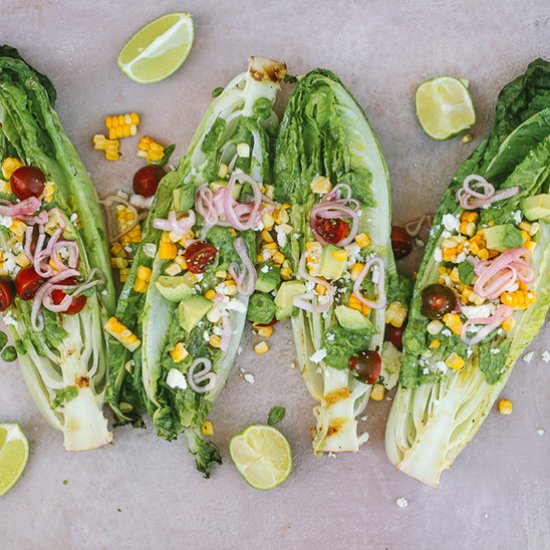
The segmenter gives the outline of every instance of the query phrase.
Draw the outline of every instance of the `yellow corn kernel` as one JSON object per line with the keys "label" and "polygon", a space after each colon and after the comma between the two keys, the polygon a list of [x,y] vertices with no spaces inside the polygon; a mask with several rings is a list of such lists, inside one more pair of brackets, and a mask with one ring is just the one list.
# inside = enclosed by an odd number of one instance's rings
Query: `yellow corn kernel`
{"label": "yellow corn kernel", "polygon": [[367,234],[365,233],[360,233],[356,235],[354,241],[355,239],[356,244],[362,248],[365,248],[369,246],[371,242],[371,240]]}
{"label": "yellow corn kernel", "polygon": [[215,348],[219,348],[221,343],[221,339],[220,336],[213,334],[211,336],[210,334],[209,343],[210,345]]}
{"label": "yellow corn kernel", "polygon": [[20,159],[12,157],[7,157],[2,164],[2,174],[5,180],[10,180],[11,176],[12,176],[13,172],[24,165]]}
{"label": "yellow corn kernel", "polygon": [[481,260],[485,260],[489,259],[489,253],[487,249],[485,248],[481,249],[477,254],[477,255]]}
{"label": "yellow corn kernel", "polygon": [[450,330],[456,334],[460,335],[462,331],[462,323],[458,314],[448,313],[443,316],[443,321],[447,326]]}
{"label": "yellow corn kernel", "polygon": [[313,193],[325,194],[331,191],[332,185],[329,179],[325,176],[316,175],[310,183],[310,187]]}
{"label": "yellow corn kernel", "polygon": [[459,370],[463,368],[464,364],[464,359],[454,352],[449,355],[445,361],[446,365],[450,368],[454,370]]}
{"label": "yellow corn kernel", "polygon": [[134,112],[120,115],[107,115],[105,118],[105,124],[108,131],[109,129],[109,135],[110,139],[134,136],[137,134],[137,127],[139,123],[139,116]]}
{"label": "yellow corn kernel", "polygon": [[259,355],[267,353],[269,351],[269,347],[267,343],[268,342],[262,341],[254,346],[254,349],[255,353]]}
{"label": "yellow corn kernel", "polygon": [[323,285],[318,283],[317,285],[316,283],[315,289],[318,295],[325,295],[327,291],[327,290],[326,286]]}
{"label": "yellow corn kernel", "polygon": [[371,391],[370,398],[375,401],[382,401],[384,398],[385,393],[385,389],[383,385],[381,384],[374,384]]}
{"label": "yellow corn kernel", "polygon": [[160,242],[158,255],[159,259],[166,260],[174,260],[177,256],[177,248],[176,244],[170,243],[164,243]]}
{"label": "yellow corn kernel", "polygon": [[136,278],[133,288],[134,291],[139,293],[143,293],[147,290],[148,284],[147,282],[138,278]]}
{"label": "yellow corn kernel", "polygon": [[13,220],[13,221],[9,228],[11,232],[15,235],[19,237],[21,237],[25,234],[26,230],[27,227],[25,223],[19,220]]}
{"label": "yellow corn kernel", "polygon": [[30,261],[24,252],[20,252],[15,258],[15,263],[21,267],[25,267],[29,266],[31,262]]}
{"label": "yellow corn kernel", "polygon": [[452,261],[453,257],[457,256],[458,251],[456,247],[452,247],[454,248],[447,248],[443,250],[443,254],[442,254],[444,262],[445,261]]}
{"label": "yellow corn kernel", "polygon": [[211,300],[217,295],[216,291],[212,289],[208,290],[207,290],[204,295],[205,298]]}
{"label": "yellow corn kernel", "polygon": [[111,252],[114,256],[119,257],[124,257],[126,256],[126,252],[122,245],[121,246],[120,242],[115,242],[112,246],[111,248]]}
{"label": "yellow corn kernel", "polygon": [[331,254],[332,258],[339,261],[346,261],[348,256],[348,251],[344,249],[342,250],[333,250]]}
{"label": "yellow corn kernel", "polygon": [[232,296],[236,295],[238,290],[236,284],[234,280],[229,280],[224,284],[226,284],[225,293],[228,296]]}
{"label": "yellow corn kernel", "polygon": [[114,317],[110,317],[104,326],[105,331],[118,341],[125,347],[131,351],[135,351],[141,344],[141,341],[124,325],[120,321]]}
{"label": "yellow corn kernel", "polygon": [[456,267],[452,269],[450,274],[450,278],[453,283],[459,283],[460,281],[458,270]]}
{"label": "yellow corn kernel", "polygon": [[205,420],[203,424],[202,423],[201,431],[203,435],[208,436],[212,436],[214,435],[214,431],[213,424],[210,420]]}
{"label": "yellow corn kernel", "polygon": [[290,218],[286,208],[281,207],[280,210],[274,212],[274,219],[277,224],[287,224]]}
{"label": "yellow corn kernel", "polygon": [[364,267],[364,264],[360,263],[355,263],[350,269],[350,276],[352,280],[353,281],[357,280]]}
{"label": "yellow corn kernel", "polygon": [[363,316],[367,316],[370,314],[371,310],[370,306],[366,305],[367,304],[362,304],[361,309]]}
{"label": "yellow corn kernel", "polygon": [[523,245],[526,247],[532,254],[537,244],[535,241],[531,240],[530,240]]}
{"label": "yellow corn kernel", "polygon": [[52,202],[55,192],[55,187],[53,183],[49,182],[45,184],[44,189],[42,194],[42,198],[47,202]]}
{"label": "yellow corn kernel", "polygon": [[315,251],[319,249],[320,247],[319,243],[312,241],[308,241],[305,245],[306,250],[311,251]]}
{"label": "yellow corn kernel", "polygon": [[221,179],[225,179],[228,173],[228,168],[227,164],[223,163],[220,163],[218,173],[218,177]]}
{"label": "yellow corn kernel", "polygon": [[178,342],[176,345],[170,352],[172,359],[175,363],[178,363],[184,360],[189,354],[184,345],[182,342]]}
{"label": "yellow corn kernel", "polygon": [[499,412],[502,415],[508,415],[512,414],[513,409],[513,405],[511,401],[506,399],[500,399],[498,404]]}
{"label": "yellow corn kernel", "polygon": [[278,248],[278,247],[277,243],[273,242],[269,243],[264,244],[262,249],[273,250],[277,250]]}
{"label": "yellow corn kernel", "polygon": [[264,325],[256,323],[254,323],[253,326],[256,330],[259,336],[263,338],[269,338],[272,336],[273,332],[273,327],[270,325]]}
{"label": "yellow corn kernel", "polygon": [[441,343],[439,339],[435,339],[431,341],[429,347],[433,349],[436,349],[440,347]]}
{"label": "yellow corn kernel", "polygon": [[128,267],[128,263],[129,263],[127,259],[119,257],[113,257],[115,258],[111,258],[111,264],[113,268],[118,269],[122,269]]}
{"label": "yellow corn kernel", "polygon": [[362,302],[353,294],[351,294],[348,303],[348,307],[361,311],[362,309]]}
{"label": "yellow corn kernel", "polygon": [[464,211],[461,216],[461,221],[470,222],[476,222],[479,217],[479,213],[475,212]]}
{"label": "yellow corn kernel", "polygon": [[272,257],[273,262],[278,265],[281,265],[285,259],[285,256],[279,251],[277,251]]}
{"label": "yellow corn kernel", "polygon": [[261,236],[264,243],[272,243],[275,241],[274,240],[270,233],[267,229],[265,229],[261,231]]}
{"label": "yellow corn kernel", "polygon": [[386,310],[385,316],[385,320],[386,324],[391,324],[393,327],[398,328],[402,327],[406,319],[407,315],[407,310],[403,304],[398,301],[394,301],[389,304]]}
{"label": "yellow corn kernel", "polygon": [[151,269],[145,266],[139,265],[141,266],[138,266],[136,275],[138,279],[148,282],[150,281],[152,273]]}
{"label": "yellow corn kernel", "polygon": [[264,227],[265,228],[263,229],[268,231],[272,229],[275,223],[274,217],[270,216],[272,215],[267,213],[263,215],[261,219]]}
{"label": "yellow corn kernel", "polygon": [[121,283],[123,283],[127,281],[130,272],[130,268],[124,268],[119,271],[119,279]]}
{"label": "yellow corn kernel", "polygon": [[511,330],[514,326],[515,324],[515,320],[512,318],[514,317],[510,317],[504,321],[501,326],[502,326],[503,329],[507,331]]}
{"label": "yellow corn kernel", "polygon": [[280,272],[282,280],[289,280],[292,276],[292,270],[289,268],[282,268]]}

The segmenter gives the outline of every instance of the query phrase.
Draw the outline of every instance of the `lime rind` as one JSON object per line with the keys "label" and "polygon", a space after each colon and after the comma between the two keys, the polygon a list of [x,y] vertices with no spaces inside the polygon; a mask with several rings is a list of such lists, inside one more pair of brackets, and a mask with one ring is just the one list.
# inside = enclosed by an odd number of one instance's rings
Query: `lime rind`
{"label": "lime rind", "polygon": [[131,37],[121,50],[117,59],[117,63],[122,72],[133,81],[144,84],[159,82],[175,73],[186,61],[191,51],[194,41],[194,24],[192,15],[186,12],[174,12],[162,16],[142,27]]}
{"label": "lime rind", "polygon": [[270,425],[256,424],[247,427],[232,438],[229,447],[231,458],[238,471],[248,484],[255,489],[265,491],[274,489],[283,483],[289,476],[292,470],[292,453],[290,445],[285,436],[278,430]]}
{"label": "lime rind", "polygon": [[14,423],[0,423],[0,497],[6,494],[14,486],[21,476],[26,466],[28,460],[29,450],[28,442],[23,432],[18,424]]}
{"label": "lime rind", "polygon": [[435,140],[445,140],[453,138],[472,127],[476,121],[475,109],[471,95],[468,88],[469,81],[451,76],[443,75],[425,81],[417,86],[415,96],[416,115],[423,130],[429,137]]}

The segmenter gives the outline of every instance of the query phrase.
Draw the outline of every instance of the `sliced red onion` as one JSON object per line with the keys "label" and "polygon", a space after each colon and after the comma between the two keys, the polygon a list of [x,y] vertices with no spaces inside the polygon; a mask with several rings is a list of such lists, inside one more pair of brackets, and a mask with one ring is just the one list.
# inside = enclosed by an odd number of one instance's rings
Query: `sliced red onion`
{"label": "sliced red onion", "polygon": [[236,282],[239,293],[245,296],[249,296],[254,292],[257,278],[257,274],[253,264],[249,256],[245,240],[241,236],[234,240],[234,247],[242,262],[242,269],[234,262],[229,266],[228,270]]}
{"label": "sliced red onion", "polygon": [[205,223],[208,227],[213,226],[218,222],[219,216],[219,212],[214,201],[214,193],[206,183],[197,189],[195,197],[195,207],[200,216],[204,219]]}
{"label": "sliced red onion", "polygon": [[[481,341],[495,329],[499,327],[504,321],[512,316],[513,312],[511,307],[504,305],[500,305],[493,316],[489,317],[468,319],[463,325],[461,335],[462,340],[469,346],[473,346]],[[472,325],[485,325],[471,338],[467,336],[467,328]]]}
{"label": "sliced red onion", "polygon": [[188,234],[196,222],[196,217],[193,210],[189,210],[187,217],[178,220],[175,211],[171,210],[168,215],[168,219],[155,218],[153,221],[153,227],[165,231],[172,232],[179,238],[181,238]]}
{"label": "sliced red onion", "polygon": [[[234,229],[243,231],[250,229],[255,229],[259,222],[259,212],[262,200],[262,194],[258,183],[251,177],[241,172],[234,172],[230,178],[223,196],[223,208],[224,214],[228,222]],[[243,204],[233,200],[232,193],[237,181],[244,181],[250,184],[253,192],[254,198],[252,203],[245,203],[253,205],[248,214],[247,220],[244,222],[240,219],[234,208]]]}
{"label": "sliced red onion", "polygon": [[[83,293],[93,287],[102,285],[106,282],[101,276],[101,270],[98,268],[94,268],[89,272],[87,280],[79,285],[71,295],[75,297]],[[100,278],[94,279],[96,275],[100,275]]]}
{"label": "sliced red onion", "polygon": [[[380,258],[372,255],[366,262],[361,272],[353,285],[353,293],[358,300],[363,304],[373,309],[383,309],[386,305],[387,299],[385,289],[385,266],[384,261]],[[361,289],[362,284],[369,270],[374,266],[378,266],[379,271],[378,276],[378,280],[376,284],[378,288],[378,298],[374,301],[369,300],[362,294]]]}
{"label": "sliced red onion", "polygon": [[[456,191],[456,197],[461,207],[466,210],[472,210],[486,206],[495,202],[509,198],[518,194],[520,189],[518,185],[496,192],[494,186],[481,176],[476,174],[471,174],[464,179],[462,187]],[[481,189],[482,192],[476,191],[476,189]]]}
{"label": "sliced red onion", "polygon": [[[196,393],[205,393],[214,389],[217,382],[217,377],[215,373],[211,372],[212,362],[207,358],[196,358],[189,368],[187,375],[188,384]],[[197,368],[202,365],[202,369],[198,372],[195,372]],[[209,382],[205,385],[198,385],[207,380]]]}
{"label": "sliced red onion", "polygon": [[304,252],[300,258],[298,270],[298,276],[307,281],[324,286],[327,290],[326,296],[326,301],[314,303],[312,301],[312,297],[306,294],[295,296],[293,300],[293,305],[299,308],[312,313],[324,313],[330,309],[334,300],[334,292],[332,286],[324,279],[311,276],[308,272],[306,266],[307,252]]}
{"label": "sliced red onion", "polygon": [[310,227],[315,237],[321,244],[325,245],[329,244],[316,230],[317,221],[316,218],[318,217],[330,219],[337,218],[351,218],[352,225],[347,236],[335,244],[338,246],[344,246],[352,242],[358,232],[359,218],[357,211],[347,206],[333,202],[322,202],[315,205],[312,209],[310,216]]}

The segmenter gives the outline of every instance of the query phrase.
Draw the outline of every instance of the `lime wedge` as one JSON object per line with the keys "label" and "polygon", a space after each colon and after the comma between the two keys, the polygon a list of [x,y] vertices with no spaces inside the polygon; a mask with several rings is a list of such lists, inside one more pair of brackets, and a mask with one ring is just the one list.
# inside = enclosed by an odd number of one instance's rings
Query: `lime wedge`
{"label": "lime wedge", "polygon": [[440,76],[424,82],[419,85],[416,90],[416,113],[421,126],[428,136],[437,140],[447,140],[472,127],[476,120],[472,98],[466,85],[467,81],[449,76]]}
{"label": "lime wedge", "polygon": [[19,425],[15,423],[0,423],[0,496],[6,494],[15,484],[24,470],[27,463],[29,451],[28,442]]}
{"label": "lime wedge", "polygon": [[132,80],[139,83],[151,83],[160,81],[171,75],[185,62],[192,48],[194,37],[194,28],[193,19],[190,14],[182,12],[175,12],[160,17],[142,28],[134,34],[121,50],[117,60],[119,68]]}
{"label": "lime wedge", "polygon": [[253,488],[261,490],[269,490],[275,488],[287,479],[292,469],[292,454],[290,445],[286,438],[275,428],[265,425],[250,425],[231,439],[229,448],[232,459],[238,471]]}

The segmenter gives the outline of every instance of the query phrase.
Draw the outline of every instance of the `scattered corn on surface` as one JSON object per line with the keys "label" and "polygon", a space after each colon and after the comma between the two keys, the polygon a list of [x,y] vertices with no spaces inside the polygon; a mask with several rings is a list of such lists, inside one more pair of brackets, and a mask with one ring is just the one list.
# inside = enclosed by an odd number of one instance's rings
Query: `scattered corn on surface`
{"label": "scattered corn on surface", "polygon": [[498,407],[500,415],[511,415],[513,411],[513,405],[511,401],[506,399],[500,399],[498,403]]}
{"label": "scattered corn on surface", "polygon": [[152,138],[148,136],[144,136],[140,138],[137,149],[137,156],[145,159],[149,163],[153,163],[160,162],[163,157],[165,152],[165,148],[161,144],[157,142]]}
{"label": "scattered corn on surface", "polygon": [[110,140],[121,139],[137,135],[138,126],[140,121],[138,114],[134,112],[130,113],[115,115],[107,115],[105,118],[105,126],[108,131]]}

